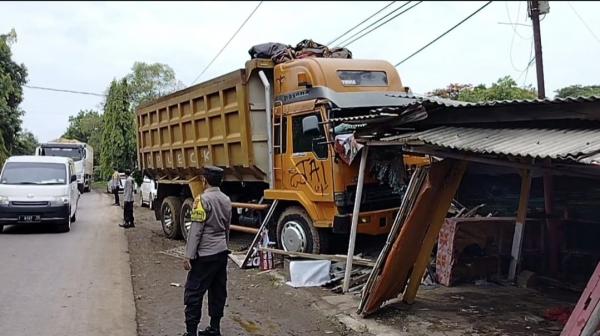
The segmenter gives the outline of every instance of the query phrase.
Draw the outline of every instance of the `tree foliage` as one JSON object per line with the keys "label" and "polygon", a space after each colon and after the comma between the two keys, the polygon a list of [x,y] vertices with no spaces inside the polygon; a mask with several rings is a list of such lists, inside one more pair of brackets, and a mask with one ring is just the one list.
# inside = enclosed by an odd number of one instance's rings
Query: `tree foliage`
{"label": "tree foliage", "polygon": [[592,96],[600,97],[600,85],[591,85],[587,86],[577,85],[572,85],[556,90],[556,97],[562,98],[571,97],[578,97],[583,96],[587,97]]}
{"label": "tree foliage", "polygon": [[176,79],[174,70],[170,66],[160,63],[156,63],[150,64],[142,62],[135,62],[131,69],[131,71],[125,78],[129,83],[131,99],[131,107],[134,112],[140,105],[184,87],[182,83]]}
{"label": "tree foliage", "polygon": [[104,108],[101,146],[102,150],[100,158],[101,171],[104,177],[109,176],[115,168],[121,171],[134,168],[136,153],[135,125],[133,113],[130,111],[131,103],[128,84],[126,78],[119,81],[112,80]]}
{"label": "tree foliage", "polygon": [[35,155],[35,149],[39,146],[39,142],[35,136],[29,131],[23,130],[18,135],[17,140],[13,149],[12,155]]}
{"label": "tree foliage", "polygon": [[532,99],[536,98],[536,91],[531,86],[523,87],[518,87],[517,83],[508,75],[499,79],[489,87],[484,84],[473,86],[469,84],[450,84],[447,88],[435,90],[428,94],[451,99],[470,102],[475,102],[499,100]]}
{"label": "tree foliage", "polygon": [[27,68],[22,64],[18,64],[12,60],[12,56],[11,45],[15,43],[17,39],[16,33],[13,28],[10,33],[0,35],[0,134],[2,138],[0,142],[0,164],[5,160],[1,159],[11,155],[16,144],[21,128],[23,111],[18,107],[23,99],[23,92],[22,85],[26,84],[27,80]]}

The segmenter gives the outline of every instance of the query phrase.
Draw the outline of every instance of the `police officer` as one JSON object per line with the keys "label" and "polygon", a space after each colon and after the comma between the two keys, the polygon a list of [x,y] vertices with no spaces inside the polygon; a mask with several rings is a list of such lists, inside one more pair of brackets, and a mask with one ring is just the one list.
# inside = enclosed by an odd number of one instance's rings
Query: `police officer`
{"label": "police officer", "polygon": [[[202,178],[205,191],[194,200],[191,218],[192,222],[186,245],[184,268],[188,273],[184,295],[186,332],[184,335],[194,336],[199,335],[220,335],[220,321],[223,315],[227,294],[227,269],[229,230],[232,213],[231,200],[219,190],[223,177],[223,170],[217,167],[204,167]],[[198,332],[198,327],[201,317],[203,297],[208,291],[208,310],[210,317],[210,325],[203,331]]]}
{"label": "police officer", "polygon": [[124,213],[124,223],[119,225],[124,228],[135,228],[134,221],[134,217],[133,208],[135,187],[134,184],[135,182],[131,175],[131,172],[128,168],[125,172],[126,178],[125,183],[123,188],[124,190],[124,207],[123,205]]}

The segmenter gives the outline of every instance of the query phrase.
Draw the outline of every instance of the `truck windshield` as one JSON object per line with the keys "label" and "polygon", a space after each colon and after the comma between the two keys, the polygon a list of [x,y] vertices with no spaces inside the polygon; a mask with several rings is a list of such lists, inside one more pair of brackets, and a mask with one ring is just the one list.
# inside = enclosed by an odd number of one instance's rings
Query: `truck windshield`
{"label": "truck windshield", "polygon": [[43,150],[42,155],[46,156],[50,156],[67,157],[73,159],[74,161],[78,161],[82,159],[83,155],[82,153],[82,149],[78,148],[52,147],[45,147],[41,150]]}
{"label": "truck windshield", "polygon": [[66,184],[66,167],[64,164],[54,163],[42,163],[20,162],[8,162],[5,166],[0,177],[0,184],[16,185],[21,184],[48,185],[53,185]]}
{"label": "truck windshield", "polygon": [[367,87],[378,86],[388,86],[388,81],[386,73],[383,71],[361,71],[339,70],[337,73],[339,78],[344,86],[363,86]]}

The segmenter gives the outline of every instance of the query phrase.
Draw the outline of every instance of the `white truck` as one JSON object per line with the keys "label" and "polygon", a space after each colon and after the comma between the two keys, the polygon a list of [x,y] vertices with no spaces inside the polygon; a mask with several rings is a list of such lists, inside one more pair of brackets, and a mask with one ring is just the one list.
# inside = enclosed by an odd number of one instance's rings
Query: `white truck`
{"label": "white truck", "polygon": [[50,142],[41,144],[36,150],[36,155],[41,156],[54,156],[71,158],[74,162],[75,166],[75,171],[77,178],[78,188],[81,193],[88,192],[90,191],[93,177],[94,176],[93,171],[94,164],[93,159],[93,148],[87,144],[76,140],[64,139],[60,139]]}

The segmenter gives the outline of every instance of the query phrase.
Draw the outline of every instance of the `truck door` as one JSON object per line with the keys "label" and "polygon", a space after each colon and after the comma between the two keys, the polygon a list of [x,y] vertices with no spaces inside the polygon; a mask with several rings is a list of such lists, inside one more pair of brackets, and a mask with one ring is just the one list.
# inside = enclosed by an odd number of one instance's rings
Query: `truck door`
{"label": "truck door", "polygon": [[310,199],[317,202],[331,201],[333,198],[333,176],[329,148],[324,127],[322,123],[322,117],[319,111],[315,111],[309,113],[291,116],[288,121],[288,126],[291,126],[291,140],[287,147],[288,155],[285,156],[283,167],[283,178],[285,187],[289,190],[296,190],[302,192]]}

